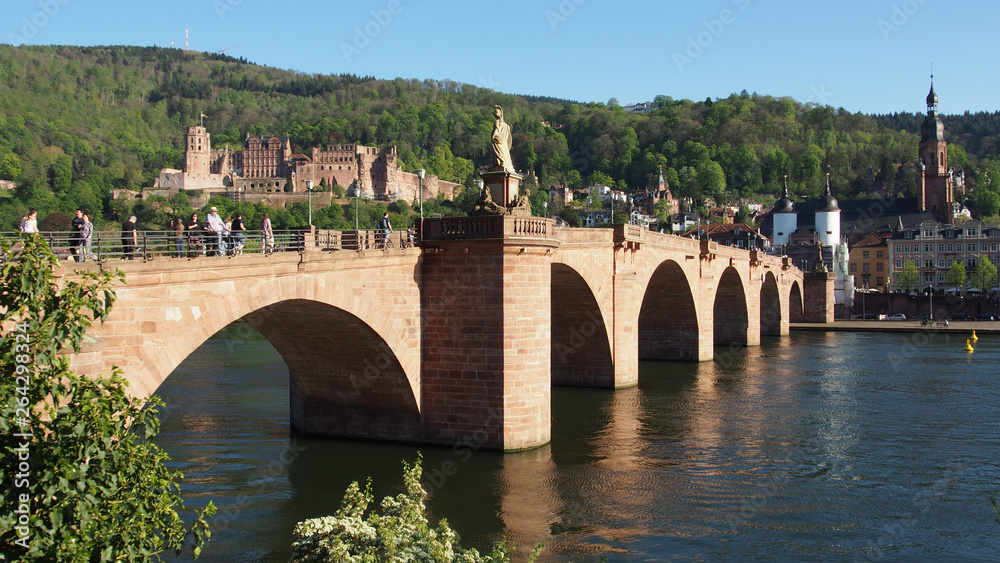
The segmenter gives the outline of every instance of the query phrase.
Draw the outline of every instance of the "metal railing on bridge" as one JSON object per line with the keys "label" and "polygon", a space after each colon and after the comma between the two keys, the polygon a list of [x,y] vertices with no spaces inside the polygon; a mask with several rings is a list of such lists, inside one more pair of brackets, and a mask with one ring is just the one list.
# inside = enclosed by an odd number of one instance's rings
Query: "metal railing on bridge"
{"label": "metal railing on bridge", "polygon": [[[348,251],[402,249],[419,246],[415,231],[397,231],[384,238],[381,230],[314,230],[307,227],[274,231],[274,238],[268,242],[257,232],[240,235],[217,236],[209,231],[186,231],[182,237],[176,237],[174,231],[136,231],[136,245],[128,244],[128,237],[123,238],[120,231],[95,231],[88,246],[80,239],[65,231],[36,233],[44,238],[57,256],[66,260],[106,262],[110,260],[134,260],[151,261],[158,257],[173,258],[194,258],[210,256],[236,257],[245,254],[270,254],[283,252],[330,251],[344,250]],[[0,237],[12,242],[11,256],[0,255],[0,263],[12,258],[16,259],[20,246],[17,241],[22,234],[17,232],[0,232]]]}

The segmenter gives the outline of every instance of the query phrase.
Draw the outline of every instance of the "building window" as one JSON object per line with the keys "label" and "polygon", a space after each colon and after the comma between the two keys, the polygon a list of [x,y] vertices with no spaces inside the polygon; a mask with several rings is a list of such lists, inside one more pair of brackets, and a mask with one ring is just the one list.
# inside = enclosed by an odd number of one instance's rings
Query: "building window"
{"label": "building window", "polygon": [[884,284],[884,278],[880,276],[878,277],[877,278],[876,285],[879,286],[885,285]]}
{"label": "building window", "polygon": [[862,258],[865,259],[869,259],[870,257],[870,252],[868,251],[863,251],[862,254]]}
{"label": "building window", "polygon": [[976,250],[976,244],[974,243],[969,243],[967,247],[968,248],[968,252],[975,252]]}
{"label": "building window", "polygon": [[968,269],[972,269],[976,268],[976,257],[972,257],[968,259]]}
{"label": "building window", "polygon": [[981,246],[981,252],[987,252],[988,250],[988,244],[986,243],[982,243]]}
{"label": "building window", "polygon": [[975,237],[977,234],[977,230],[974,228],[970,228],[968,229],[967,230],[967,237]]}
{"label": "building window", "polygon": [[850,272],[856,272],[857,270],[857,264],[855,263],[851,263],[850,266]]}
{"label": "building window", "polygon": [[924,237],[927,238],[933,238],[934,236],[934,230],[932,229],[925,229],[924,232]]}
{"label": "building window", "polygon": [[929,269],[934,267],[933,260],[929,259],[925,261],[925,268],[927,268]]}
{"label": "building window", "polygon": [[952,252],[954,251],[954,247],[952,243],[949,243],[947,246],[947,252]]}
{"label": "building window", "polygon": [[884,264],[881,262],[877,263],[876,264],[876,271],[880,272],[884,271]]}
{"label": "building window", "polygon": [[902,251],[902,245],[900,244],[896,244],[895,247],[895,252],[897,253],[901,253]]}
{"label": "building window", "polygon": [[942,273],[939,273],[938,276],[938,283],[945,283],[946,281],[946,274]]}
{"label": "building window", "polygon": [[902,267],[902,259],[898,258],[897,257],[895,266],[897,270],[901,269]]}
{"label": "building window", "polygon": [[933,245],[931,244],[926,244],[924,250],[928,253],[933,252]]}
{"label": "building window", "polygon": [[945,266],[945,261],[942,257],[938,262],[938,267],[940,268],[944,268]]}
{"label": "building window", "polygon": [[993,243],[992,242],[990,251],[992,252],[996,252],[998,251],[998,247],[997,243]]}
{"label": "building window", "polygon": [[910,246],[911,245],[907,244],[904,247],[904,251],[905,253],[909,253],[910,251]]}
{"label": "building window", "polygon": [[927,283],[933,283],[933,274],[931,273],[925,273],[924,278],[924,282]]}
{"label": "building window", "polygon": [[876,250],[876,257],[881,259],[882,258],[884,257],[883,252],[882,250],[878,250],[877,252]]}
{"label": "building window", "polygon": [[938,252],[945,252],[945,246],[943,243],[938,245]]}

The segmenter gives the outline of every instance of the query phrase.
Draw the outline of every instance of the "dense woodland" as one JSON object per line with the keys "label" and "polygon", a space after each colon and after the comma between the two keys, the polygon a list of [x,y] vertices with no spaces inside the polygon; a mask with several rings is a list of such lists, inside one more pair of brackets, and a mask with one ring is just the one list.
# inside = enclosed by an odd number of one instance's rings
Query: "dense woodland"
{"label": "dense woodland", "polygon": [[[916,158],[922,114],[867,115],[748,92],[697,102],[656,95],[653,114],[635,116],[614,105],[511,95],[445,80],[379,80],[351,75],[310,75],[262,66],[228,56],[146,47],[0,47],[0,178],[17,182],[14,194],[0,194],[0,230],[11,231],[29,206],[40,209],[40,218],[68,216],[79,206],[94,212],[98,225],[111,227],[132,212],[139,216],[140,228],[164,227],[169,213],[188,213],[184,194],[167,201],[111,200],[111,189],[150,187],[161,168],[182,166],[184,127],[198,123],[202,112],[214,146],[242,146],[246,133],[288,135],[297,153],[334,141],[397,147],[403,167],[410,172],[422,167],[442,178],[473,186],[477,169],[488,163],[494,103],[502,106],[515,138],[512,153],[516,168],[530,176],[527,185],[535,190],[563,184],[579,189],[596,182],[637,194],[653,186],[660,169],[674,193],[700,203],[708,197],[720,202],[742,195],[770,201],[779,194],[784,175],[795,198],[818,196],[828,171],[837,197],[877,197],[885,191],[913,196],[916,188]],[[994,217],[1000,209],[1000,112],[944,116],[950,144],[950,164],[965,171],[972,195],[967,202],[975,213]],[[353,227],[353,207],[337,205],[313,215],[319,227]],[[446,214],[464,213],[478,194],[471,189],[456,202],[427,202],[428,210]],[[278,227],[306,222],[300,206],[272,215]],[[360,222],[370,227],[386,205],[366,205]],[[389,207],[403,221],[412,211],[407,202]],[[262,209],[243,207],[244,216],[252,221]],[[913,92],[921,101],[927,92]]]}

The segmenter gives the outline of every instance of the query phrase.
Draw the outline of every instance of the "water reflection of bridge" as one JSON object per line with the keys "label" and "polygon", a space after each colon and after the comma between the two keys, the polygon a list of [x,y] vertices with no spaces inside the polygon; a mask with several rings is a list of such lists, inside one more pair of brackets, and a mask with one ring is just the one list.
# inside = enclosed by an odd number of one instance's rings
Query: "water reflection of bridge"
{"label": "water reflection of bridge", "polygon": [[548,442],[550,435],[550,391],[552,385],[618,388],[637,384],[639,359],[711,361],[714,347],[758,345],[762,336],[787,334],[789,321],[832,322],[832,273],[803,273],[785,259],[619,225],[611,229],[555,229],[553,221],[538,218],[480,217],[424,220],[419,247],[345,251],[340,232],[303,232],[298,253],[122,263],[128,279],[107,322],[90,330],[91,344],[73,360],[79,370],[87,373],[122,366],[137,395],[151,394],[179,363],[209,337],[240,318],[262,333],[283,357],[290,372],[292,425],[305,433],[449,444],[471,439],[480,447],[510,450],[529,448]]}

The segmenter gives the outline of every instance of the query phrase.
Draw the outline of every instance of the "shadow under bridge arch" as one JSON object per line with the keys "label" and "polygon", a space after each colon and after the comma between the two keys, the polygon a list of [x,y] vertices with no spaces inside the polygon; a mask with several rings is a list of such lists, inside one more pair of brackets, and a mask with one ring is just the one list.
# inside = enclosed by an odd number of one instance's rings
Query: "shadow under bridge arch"
{"label": "shadow under bridge arch", "polygon": [[749,317],[744,284],[737,270],[729,266],[723,273],[717,288],[714,304],[714,342],[716,346],[746,346],[748,342]]}
{"label": "shadow under bridge arch", "polygon": [[573,268],[555,262],[552,266],[551,297],[551,376],[553,385],[574,386],[615,387],[614,369],[607,326],[604,322],[599,304],[586,280]]}
{"label": "shadow under bridge arch", "polygon": [[776,278],[772,272],[767,272],[762,283],[760,294],[760,331],[762,336],[781,336],[781,306],[779,290]]}
{"label": "shadow under bridge arch", "polygon": [[316,301],[296,299],[275,303],[242,317],[271,343],[287,364],[290,376],[290,415],[292,428],[302,433],[330,436],[394,440],[414,440],[420,437],[422,425],[417,399],[412,384],[392,349],[380,335],[360,318],[344,310]]}
{"label": "shadow under bridge arch", "polygon": [[638,318],[638,351],[640,360],[699,360],[699,324],[692,289],[682,268],[675,261],[668,261],[659,265],[652,275],[645,291]]}

